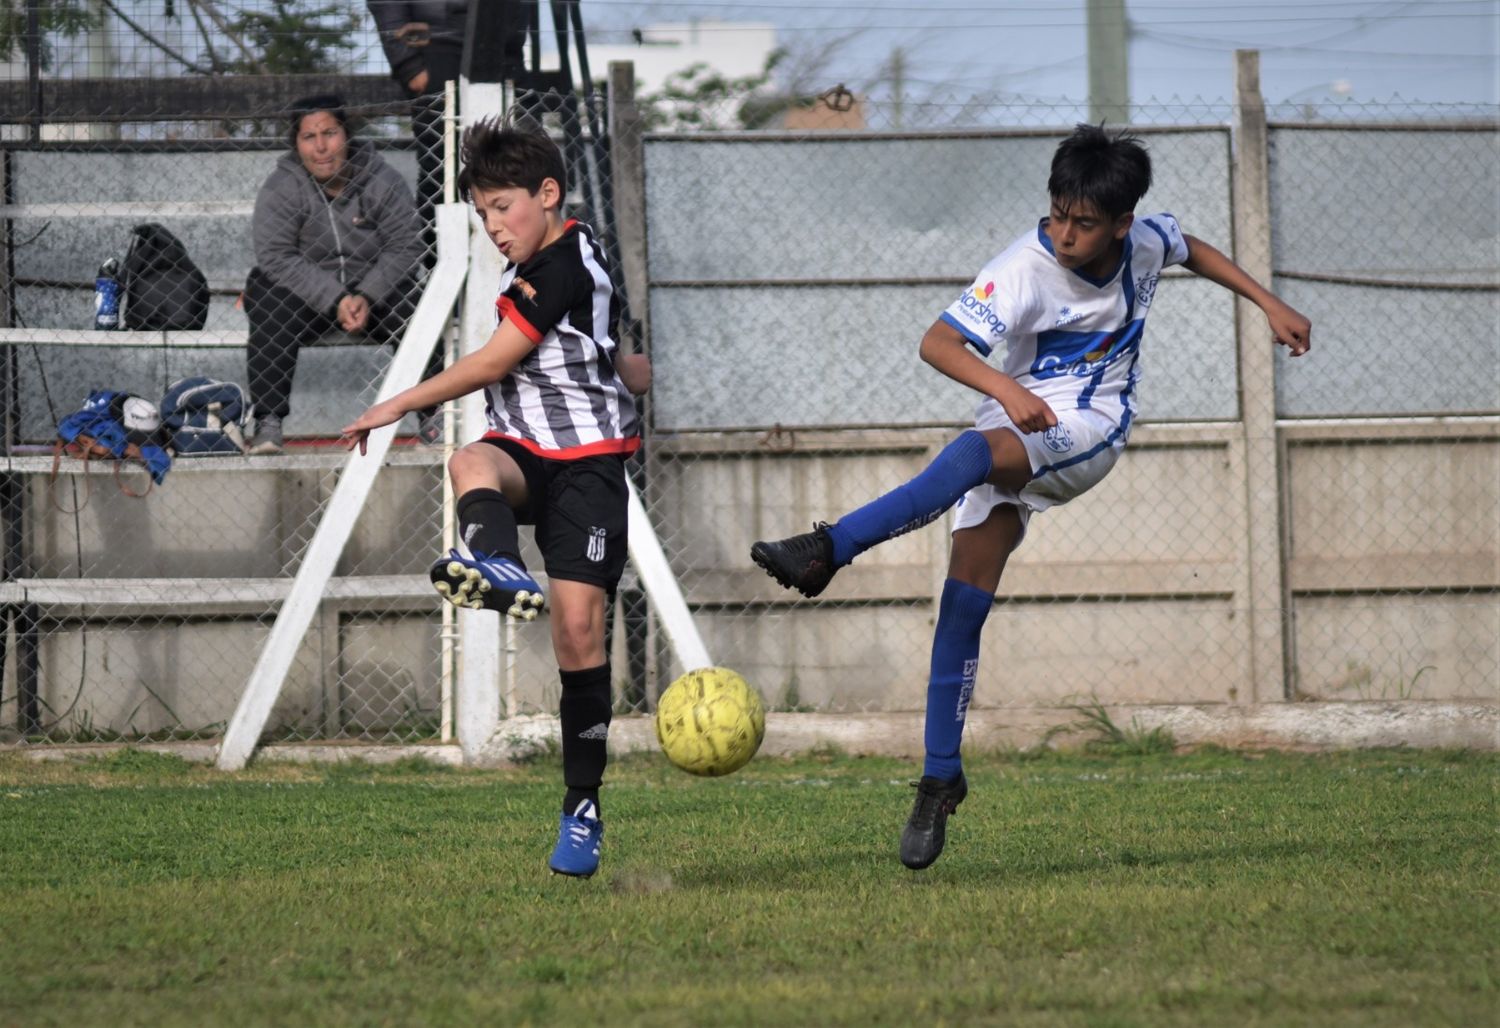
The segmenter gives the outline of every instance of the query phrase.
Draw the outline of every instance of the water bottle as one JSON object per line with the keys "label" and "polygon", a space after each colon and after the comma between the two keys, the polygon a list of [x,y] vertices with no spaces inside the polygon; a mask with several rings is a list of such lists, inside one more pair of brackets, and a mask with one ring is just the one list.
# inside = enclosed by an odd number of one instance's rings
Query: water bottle
{"label": "water bottle", "polygon": [[120,328],[120,302],[121,286],[118,278],[119,262],[116,258],[109,258],[101,265],[95,284],[95,304],[94,327],[99,330],[114,330]]}

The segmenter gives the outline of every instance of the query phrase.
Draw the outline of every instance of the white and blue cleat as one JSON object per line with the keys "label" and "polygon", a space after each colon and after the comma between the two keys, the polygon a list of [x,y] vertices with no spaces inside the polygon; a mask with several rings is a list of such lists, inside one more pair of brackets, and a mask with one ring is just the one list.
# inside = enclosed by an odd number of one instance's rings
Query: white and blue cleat
{"label": "white and blue cleat", "polygon": [[477,553],[467,558],[454,548],[448,555],[435,562],[430,569],[430,577],[437,591],[456,607],[471,609],[491,609],[523,621],[533,621],[545,605],[545,597],[541,587],[522,566],[505,557],[488,557]]}
{"label": "white and blue cleat", "polygon": [[583,800],[573,814],[562,814],[559,837],[549,862],[549,869],[554,873],[577,877],[590,877],[598,869],[604,825],[597,815],[597,808],[591,801]]}

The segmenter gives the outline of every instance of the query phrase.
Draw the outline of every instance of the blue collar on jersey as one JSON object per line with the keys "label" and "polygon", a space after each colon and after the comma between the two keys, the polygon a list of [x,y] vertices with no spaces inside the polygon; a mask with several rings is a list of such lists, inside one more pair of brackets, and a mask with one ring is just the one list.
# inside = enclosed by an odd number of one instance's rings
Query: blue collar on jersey
{"label": "blue collar on jersey", "polygon": [[[1099,278],[1087,274],[1077,269],[1068,269],[1071,273],[1098,288],[1107,287],[1130,261],[1132,249],[1128,233],[1124,240],[1119,265],[1107,276]],[[1049,254],[1056,258],[1054,249],[1045,230],[1050,217],[1044,217],[1039,220],[1037,231],[1038,241]]]}

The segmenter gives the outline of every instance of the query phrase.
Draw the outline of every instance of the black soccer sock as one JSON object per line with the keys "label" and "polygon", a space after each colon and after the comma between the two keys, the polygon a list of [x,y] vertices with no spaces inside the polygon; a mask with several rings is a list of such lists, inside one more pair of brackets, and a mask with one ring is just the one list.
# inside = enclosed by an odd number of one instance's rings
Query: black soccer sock
{"label": "black soccer sock", "polygon": [[499,490],[481,488],[470,490],[458,498],[456,505],[461,536],[471,551],[489,557],[502,556],[521,564],[518,528],[514,511]]}
{"label": "black soccer sock", "polygon": [[573,814],[584,799],[591,800],[598,807],[598,796],[607,759],[607,734],[612,715],[610,664],[606,663],[597,667],[574,671],[560,670],[562,689],[559,705],[564,779],[567,790],[564,800],[564,813]]}

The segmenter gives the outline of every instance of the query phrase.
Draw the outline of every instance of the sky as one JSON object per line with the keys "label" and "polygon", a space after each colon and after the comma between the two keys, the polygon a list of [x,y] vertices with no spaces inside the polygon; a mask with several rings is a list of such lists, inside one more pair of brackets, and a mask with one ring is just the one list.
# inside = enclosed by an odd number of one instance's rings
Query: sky
{"label": "sky", "polygon": [[[1233,50],[1249,47],[1261,51],[1262,94],[1270,103],[1358,103],[1500,104],[1500,0],[1261,0],[1127,0],[1131,102],[1224,101],[1233,96]],[[890,91],[893,51],[902,50],[906,99],[980,93],[1030,101],[1055,102],[1088,98],[1085,0],[765,0],[757,2],[581,0],[588,42],[628,43],[630,27],[698,19],[771,22],[797,69],[810,69],[819,89],[840,82],[874,97]]]}

